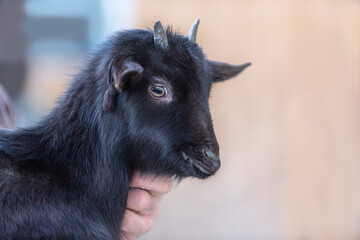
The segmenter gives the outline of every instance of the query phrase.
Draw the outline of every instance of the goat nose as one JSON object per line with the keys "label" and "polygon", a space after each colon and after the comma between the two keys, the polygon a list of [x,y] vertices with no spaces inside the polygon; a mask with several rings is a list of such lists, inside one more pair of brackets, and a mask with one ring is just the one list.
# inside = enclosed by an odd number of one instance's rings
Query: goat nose
{"label": "goat nose", "polygon": [[219,155],[218,154],[214,154],[211,150],[207,149],[204,149],[203,152],[206,158],[210,159],[214,159],[215,160],[219,158]]}
{"label": "goat nose", "polygon": [[204,149],[203,152],[205,156],[205,157],[208,161],[208,163],[212,165],[212,169],[216,171],[217,170],[220,168],[220,160],[218,152],[216,155],[213,151],[212,151],[209,149]]}
{"label": "goat nose", "polygon": [[195,168],[199,170],[204,174],[208,176],[209,176],[215,173],[220,167],[220,160],[219,155],[214,153],[214,152],[209,149],[202,149],[203,157],[193,162]]}

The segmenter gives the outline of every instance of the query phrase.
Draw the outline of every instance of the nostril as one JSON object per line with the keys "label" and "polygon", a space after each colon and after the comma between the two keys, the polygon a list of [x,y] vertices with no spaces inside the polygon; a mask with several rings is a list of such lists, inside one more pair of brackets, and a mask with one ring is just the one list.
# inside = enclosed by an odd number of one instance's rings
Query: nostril
{"label": "nostril", "polygon": [[207,149],[204,149],[203,152],[206,158],[211,158],[209,159],[215,160],[219,159],[219,155],[218,154],[214,154],[211,150]]}
{"label": "nostril", "polygon": [[208,151],[204,149],[203,152],[206,157],[209,158],[209,156],[207,152]]}

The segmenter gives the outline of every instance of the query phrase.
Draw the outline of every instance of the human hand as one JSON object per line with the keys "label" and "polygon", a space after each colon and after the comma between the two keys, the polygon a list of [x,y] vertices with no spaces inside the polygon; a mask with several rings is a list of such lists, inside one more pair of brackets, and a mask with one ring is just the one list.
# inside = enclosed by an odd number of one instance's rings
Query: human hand
{"label": "human hand", "polygon": [[121,227],[122,233],[122,239],[127,240],[132,240],[139,237],[150,230],[153,223],[159,212],[160,204],[163,195],[171,191],[174,182],[168,177],[157,177],[153,175],[142,175],[138,172],[135,172],[131,182],[127,202],[127,209],[126,209],[123,223]]}

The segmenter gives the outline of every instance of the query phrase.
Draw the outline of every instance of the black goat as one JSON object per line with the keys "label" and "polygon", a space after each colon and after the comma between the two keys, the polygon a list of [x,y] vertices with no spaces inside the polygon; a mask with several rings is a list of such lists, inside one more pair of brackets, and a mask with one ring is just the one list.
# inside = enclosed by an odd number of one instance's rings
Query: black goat
{"label": "black goat", "polygon": [[195,42],[197,28],[199,21],[197,19],[186,38],[169,30],[164,31],[160,22],[156,22],[154,31],[134,30],[121,32],[112,38],[100,49],[76,78],[58,104],[47,117],[36,126],[31,128],[0,132],[0,239],[119,239],[121,222],[125,211],[129,182],[134,171],[170,176],[181,179],[187,177],[205,178],[215,173],[220,166],[219,149],[214,133],[208,105],[209,94],[212,83],[225,80],[236,75],[250,64],[245,64],[236,66],[207,60],[202,51]]}

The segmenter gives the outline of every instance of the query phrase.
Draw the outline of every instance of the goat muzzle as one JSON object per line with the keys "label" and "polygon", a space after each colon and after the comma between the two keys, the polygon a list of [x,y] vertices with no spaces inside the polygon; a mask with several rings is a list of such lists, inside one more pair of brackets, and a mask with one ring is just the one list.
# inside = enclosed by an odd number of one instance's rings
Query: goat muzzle
{"label": "goat muzzle", "polygon": [[207,148],[202,148],[204,149],[198,149],[190,151],[182,152],[182,156],[190,165],[194,173],[195,177],[202,178],[206,178],[216,173],[216,171],[220,168],[220,164],[221,165],[219,156],[218,151],[215,153],[211,150]]}

